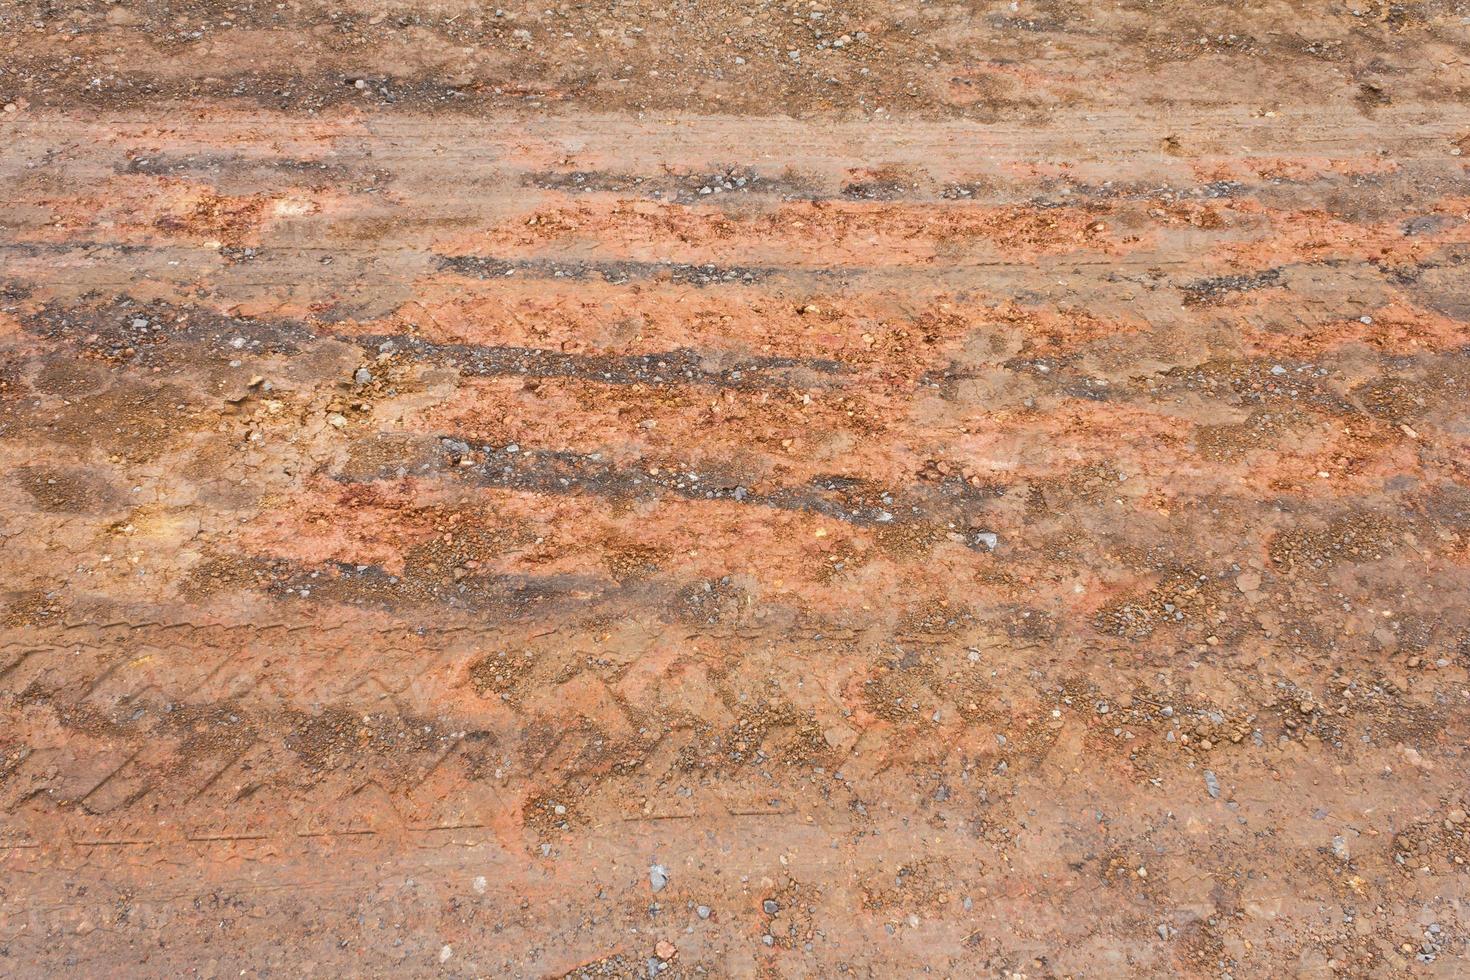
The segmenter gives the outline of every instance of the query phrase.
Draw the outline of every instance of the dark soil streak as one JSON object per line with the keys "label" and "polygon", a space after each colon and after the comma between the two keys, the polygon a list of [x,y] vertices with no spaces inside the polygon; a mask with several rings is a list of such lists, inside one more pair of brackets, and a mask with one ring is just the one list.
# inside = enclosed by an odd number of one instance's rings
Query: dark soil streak
{"label": "dark soil streak", "polygon": [[939,523],[962,535],[967,548],[992,550],[985,532],[969,531],[970,521],[984,509],[978,503],[1000,490],[944,498],[926,490],[889,492],[845,476],[818,478],[806,487],[787,487],[758,491],[745,486],[739,476],[708,471],[633,468],[618,465],[597,454],[499,447],[441,436],[434,457],[407,466],[387,463],[367,472],[336,476],[345,482],[437,475],[482,486],[552,495],[591,493],[598,496],[655,499],[663,493],[694,501],[717,501],[817,514],[863,528]]}
{"label": "dark soil streak", "polygon": [[[522,376],[530,378],[574,378],[614,385],[646,384],[651,385],[690,384],[724,389],[797,388],[833,383],[827,376],[846,373],[850,367],[837,360],[812,358],[719,356],[686,349],[639,355],[573,354],[517,347],[462,344],[437,344],[398,335],[369,335],[350,338],[367,349],[386,354],[407,356],[413,362],[451,367],[468,376]],[[814,380],[810,375],[825,376]]]}

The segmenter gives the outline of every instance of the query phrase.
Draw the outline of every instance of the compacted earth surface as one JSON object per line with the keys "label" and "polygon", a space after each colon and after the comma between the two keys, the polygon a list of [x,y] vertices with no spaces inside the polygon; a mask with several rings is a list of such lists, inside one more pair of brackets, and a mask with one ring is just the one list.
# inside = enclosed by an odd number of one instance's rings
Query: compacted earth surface
{"label": "compacted earth surface", "polygon": [[4,976],[979,977],[1452,977],[1465,975],[1470,906],[1470,3],[1425,2],[639,2],[8,0],[0,9],[0,968]]}

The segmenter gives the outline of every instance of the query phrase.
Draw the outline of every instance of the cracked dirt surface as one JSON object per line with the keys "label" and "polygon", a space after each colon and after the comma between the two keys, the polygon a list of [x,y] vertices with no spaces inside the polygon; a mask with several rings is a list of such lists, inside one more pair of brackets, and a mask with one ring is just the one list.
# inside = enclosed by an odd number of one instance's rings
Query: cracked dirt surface
{"label": "cracked dirt surface", "polygon": [[1376,977],[1465,975],[1470,871],[1470,414],[1470,8],[1460,3],[1257,3],[584,4],[16,3],[0,17],[0,973],[7,975],[420,975],[554,977]]}

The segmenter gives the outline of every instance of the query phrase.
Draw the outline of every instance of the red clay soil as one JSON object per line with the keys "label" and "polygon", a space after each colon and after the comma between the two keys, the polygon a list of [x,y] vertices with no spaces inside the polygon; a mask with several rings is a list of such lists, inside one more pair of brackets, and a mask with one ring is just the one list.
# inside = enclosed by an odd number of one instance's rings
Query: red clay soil
{"label": "red clay soil", "polygon": [[1064,2],[431,4],[13,1],[0,8],[0,976],[956,977],[1458,977],[1466,974],[1470,905],[1470,5],[1457,1],[1336,3]]}

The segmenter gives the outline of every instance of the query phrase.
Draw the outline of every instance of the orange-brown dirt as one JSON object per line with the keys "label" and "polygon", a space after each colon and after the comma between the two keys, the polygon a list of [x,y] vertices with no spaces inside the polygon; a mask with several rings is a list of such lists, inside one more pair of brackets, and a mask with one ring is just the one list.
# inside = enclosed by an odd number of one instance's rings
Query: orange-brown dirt
{"label": "orange-brown dirt", "polygon": [[654,977],[1458,977],[1466,974],[1470,905],[1470,4],[1275,2],[558,3],[9,0],[0,19],[0,975]]}

